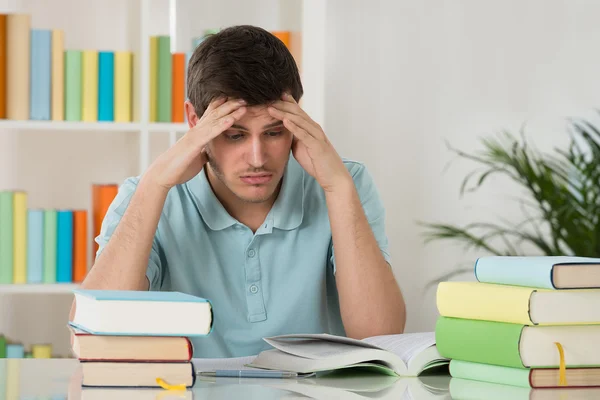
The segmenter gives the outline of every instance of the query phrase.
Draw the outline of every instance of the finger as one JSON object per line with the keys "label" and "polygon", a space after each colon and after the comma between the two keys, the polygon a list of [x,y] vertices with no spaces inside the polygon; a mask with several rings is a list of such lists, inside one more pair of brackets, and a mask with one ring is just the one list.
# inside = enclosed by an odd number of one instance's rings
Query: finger
{"label": "finger", "polygon": [[229,114],[222,117],[218,119],[213,121],[211,125],[211,129],[210,140],[223,132],[228,129],[237,121],[244,115],[247,109],[246,107],[240,107]]}
{"label": "finger", "polygon": [[300,106],[295,103],[281,101],[277,101],[273,103],[272,102],[272,106],[277,109],[285,112],[301,116],[307,120],[311,125],[320,130],[321,128]]}
{"label": "finger", "polygon": [[205,114],[206,114],[212,111],[218,107],[223,104],[227,101],[227,97],[223,96],[220,96],[210,102],[207,108],[204,113]]}
{"label": "finger", "polygon": [[209,119],[217,120],[225,116],[230,114],[236,110],[242,107],[246,104],[244,100],[240,99],[233,99],[227,101],[213,110],[207,115]]}
{"label": "finger", "polygon": [[314,137],[318,139],[323,139],[324,135],[319,126],[319,129],[309,121],[301,116],[294,114],[282,111],[273,107],[269,107],[268,110],[271,115],[275,118],[281,120],[287,119],[293,122],[297,126],[303,129],[309,134]]}
{"label": "finger", "polygon": [[300,127],[290,120],[286,118],[283,121],[285,127],[301,142],[308,148],[313,148],[318,144],[318,140],[311,135],[305,130]]}
{"label": "finger", "polygon": [[293,104],[297,104],[296,100],[294,98],[290,93],[286,92],[285,91],[282,95],[281,99],[286,102],[293,103]]}

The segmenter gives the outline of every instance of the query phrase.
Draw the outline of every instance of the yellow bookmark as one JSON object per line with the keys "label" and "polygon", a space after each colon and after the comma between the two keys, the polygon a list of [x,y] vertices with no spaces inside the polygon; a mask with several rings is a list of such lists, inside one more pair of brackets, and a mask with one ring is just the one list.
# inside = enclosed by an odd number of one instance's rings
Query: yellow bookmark
{"label": "yellow bookmark", "polygon": [[559,381],[558,385],[561,386],[565,386],[567,385],[566,378],[566,369],[564,353],[562,345],[558,342],[554,342],[557,347],[559,352],[560,361],[559,368]]}
{"label": "yellow bookmark", "polygon": [[168,390],[181,391],[185,391],[187,387],[183,384],[173,385],[169,384],[166,382],[161,378],[156,378],[156,382],[164,389]]}

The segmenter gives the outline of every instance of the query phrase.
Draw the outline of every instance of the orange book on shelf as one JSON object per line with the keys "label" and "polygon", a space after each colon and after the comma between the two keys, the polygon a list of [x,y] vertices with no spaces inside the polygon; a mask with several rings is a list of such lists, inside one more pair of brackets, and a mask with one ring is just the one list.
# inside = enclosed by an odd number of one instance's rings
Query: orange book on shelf
{"label": "orange book on shelf", "polygon": [[78,283],[83,281],[87,273],[87,210],[74,210],[73,215],[73,282]]}
{"label": "orange book on shelf", "polygon": [[6,33],[6,14],[0,14],[0,119],[6,118],[6,51],[6,42],[7,38]]}
{"label": "orange book on shelf", "polygon": [[184,113],[185,91],[185,53],[173,53],[172,56],[172,119],[171,117],[172,122],[184,122]]}
{"label": "orange book on shelf", "polygon": [[[118,185],[114,184],[93,184],[93,189],[92,198],[93,202],[92,206],[93,218],[93,238],[95,239],[100,233],[102,222],[110,205],[116,196],[118,191]],[[93,244],[94,254],[94,259],[99,246],[94,240]]]}
{"label": "orange book on shelf", "polygon": [[271,33],[282,41],[288,49],[291,49],[290,44],[290,32],[288,31],[272,31]]}

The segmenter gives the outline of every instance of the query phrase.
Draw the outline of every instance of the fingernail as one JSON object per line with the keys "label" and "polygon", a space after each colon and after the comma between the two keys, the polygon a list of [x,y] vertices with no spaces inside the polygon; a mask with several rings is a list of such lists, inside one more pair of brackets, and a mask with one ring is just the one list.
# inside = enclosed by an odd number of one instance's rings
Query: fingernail
{"label": "fingernail", "polygon": [[240,104],[246,104],[246,101],[243,99],[239,99],[238,102]]}

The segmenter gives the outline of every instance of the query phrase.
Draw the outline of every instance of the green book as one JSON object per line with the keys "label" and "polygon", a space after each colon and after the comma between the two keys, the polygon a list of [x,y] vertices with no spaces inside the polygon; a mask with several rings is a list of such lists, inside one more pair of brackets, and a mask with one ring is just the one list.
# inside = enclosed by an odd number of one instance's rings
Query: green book
{"label": "green book", "polygon": [[157,110],[157,122],[171,122],[172,116],[172,56],[170,50],[170,36],[158,36],[158,70],[157,99],[158,103]]}
{"label": "green book", "polygon": [[57,210],[44,210],[44,237],[43,241],[44,245],[43,266],[43,283],[56,283],[57,261]]}
{"label": "green book", "polygon": [[600,336],[600,325],[577,325],[527,326],[518,324],[444,317],[439,317],[436,326],[436,345],[441,356],[452,359],[517,368],[560,368],[560,356],[556,342],[563,346],[565,362],[567,368],[600,366],[600,351],[589,351],[597,347],[597,341]]}
{"label": "green book", "polygon": [[0,359],[5,358],[6,358],[6,346],[7,344],[6,339],[5,337],[0,335]]}
{"label": "green book", "polygon": [[79,50],[66,50],[64,54],[64,67],[65,71],[64,80],[64,103],[65,121],[82,121],[82,52]]}
{"label": "green book", "polygon": [[13,245],[13,228],[13,215],[14,193],[10,191],[0,191],[0,284],[13,284],[13,256],[14,252]]}

